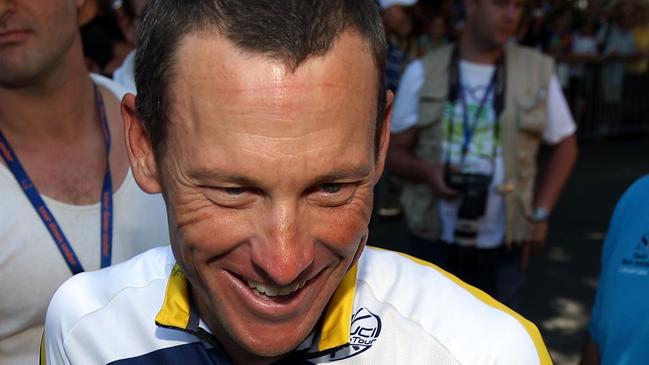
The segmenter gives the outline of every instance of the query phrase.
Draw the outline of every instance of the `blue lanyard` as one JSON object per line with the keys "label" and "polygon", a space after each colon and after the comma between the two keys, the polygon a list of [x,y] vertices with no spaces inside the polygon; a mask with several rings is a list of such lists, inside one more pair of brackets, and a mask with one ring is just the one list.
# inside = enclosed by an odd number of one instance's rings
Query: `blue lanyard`
{"label": "blue lanyard", "polygon": [[[500,138],[500,123],[499,118],[501,113],[504,108],[505,88],[505,61],[502,55],[497,59],[495,70],[488,87],[477,109],[472,125],[469,125],[469,115],[464,93],[463,88],[461,84],[459,46],[455,46],[451,58],[451,63],[449,67],[449,82],[448,99],[451,104],[449,109],[448,141],[451,142],[454,128],[454,121],[455,117],[454,106],[459,98],[463,109],[463,126],[464,138],[462,147],[461,164],[463,166],[481,113],[485,106],[490,94],[494,93],[493,106],[495,111],[494,132],[494,137],[496,141],[493,146],[492,156],[492,160],[495,159],[498,143],[497,143]],[[446,166],[450,165],[451,156],[450,149],[446,157]]]}
{"label": "blue lanyard", "polygon": [[[0,154],[28,199],[46,227],[73,275],[84,271],[82,265],[53,215],[46,205],[37,189],[19,161],[18,157],[1,131],[0,132]],[[106,167],[100,200],[101,210],[100,219],[101,223],[100,242],[101,268],[110,267],[112,255],[112,233],[113,216],[112,183],[109,162],[109,156],[111,140],[103,100],[98,88],[93,84],[105,145],[106,155]]]}
{"label": "blue lanyard", "polygon": [[463,88],[461,82],[458,86],[459,95],[463,111],[463,125],[464,139],[462,147],[462,164],[463,164],[467,154],[481,114],[490,95],[493,89],[496,78],[496,73],[494,70],[494,73],[478,107],[472,122],[470,126],[469,117],[469,113],[466,101],[464,88]]}

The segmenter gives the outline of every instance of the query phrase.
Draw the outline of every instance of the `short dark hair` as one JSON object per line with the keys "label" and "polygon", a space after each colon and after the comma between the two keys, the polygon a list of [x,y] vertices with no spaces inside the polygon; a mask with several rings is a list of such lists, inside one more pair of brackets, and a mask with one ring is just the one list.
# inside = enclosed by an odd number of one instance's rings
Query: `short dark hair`
{"label": "short dark hair", "polygon": [[385,106],[384,71],[387,44],[378,5],[374,0],[152,0],[144,7],[144,17],[138,31],[137,50],[135,64],[135,78],[138,94],[136,100],[136,111],[149,135],[155,155],[160,157],[166,138],[169,107],[171,99],[169,85],[173,77],[177,50],[183,38],[192,32],[217,31],[243,50],[259,53],[282,62],[294,70],[309,57],[326,54],[340,34],[349,29],[356,30],[365,40],[371,51],[377,70],[379,85],[376,138],[378,144]]}

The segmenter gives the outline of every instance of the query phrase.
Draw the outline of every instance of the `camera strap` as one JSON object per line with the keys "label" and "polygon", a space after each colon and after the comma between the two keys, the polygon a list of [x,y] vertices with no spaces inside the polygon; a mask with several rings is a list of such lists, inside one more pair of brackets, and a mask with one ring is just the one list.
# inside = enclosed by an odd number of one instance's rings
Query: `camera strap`
{"label": "camera strap", "polygon": [[[505,68],[504,53],[497,59],[494,72],[480,103],[473,117],[470,117],[466,101],[465,92],[461,82],[460,63],[459,46],[455,46],[453,50],[450,67],[448,100],[451,104],[451,107],[447,109],[450,114],[448,119],[449,123],[447,137],[450,146],[453,137],[455,117],[454,106],[459,100],[463,109],[463,127],[464,137],[461,152],[461,165],[463,166],[471,144],[481,114],[488,100],[490,93],[494,93],[493,104],[495,115],[494,125],[493,127],[494,139],[492,153],[492,167],[495,159],[500,138],[500,116],[504,108],[505,88]],[[447,169],[450,164],[451,154],[450,148],[446,157],[446,163]]]}

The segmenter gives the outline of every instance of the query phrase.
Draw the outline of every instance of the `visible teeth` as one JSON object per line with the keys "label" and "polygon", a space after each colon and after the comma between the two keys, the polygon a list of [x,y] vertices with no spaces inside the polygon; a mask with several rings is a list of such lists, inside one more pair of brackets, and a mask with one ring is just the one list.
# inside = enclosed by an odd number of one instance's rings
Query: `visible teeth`
{"label": "visible teeth", "polygon": [[281,296],[285,296],[293,293],[303,287],[305,283],[298,283],[285,286],[276,286],[266,285],[249,280],[247,280],[247,283],[250,288],[255,289],[258,293],[263,294],[270,297]]}

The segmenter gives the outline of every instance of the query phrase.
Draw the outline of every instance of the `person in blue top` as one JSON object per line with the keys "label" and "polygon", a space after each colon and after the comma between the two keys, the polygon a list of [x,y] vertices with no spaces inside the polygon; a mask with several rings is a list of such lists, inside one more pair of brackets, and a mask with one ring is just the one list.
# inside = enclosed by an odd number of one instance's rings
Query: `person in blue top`
{"label": "person in blue top", "polygon": [[635,182],[626,192],[618,203],[613,214],[603,247],[599,286],[596,295],[589,328],[588,338],[582,354],[581,365],[604,364],[646,364],[649,360],[649,324],[647,312],[649,305],[649,203],[649,174]]}

